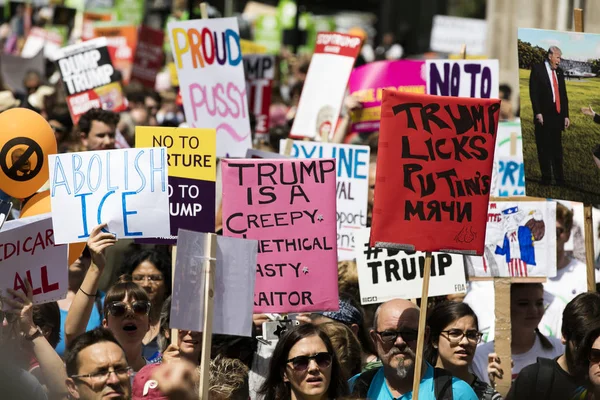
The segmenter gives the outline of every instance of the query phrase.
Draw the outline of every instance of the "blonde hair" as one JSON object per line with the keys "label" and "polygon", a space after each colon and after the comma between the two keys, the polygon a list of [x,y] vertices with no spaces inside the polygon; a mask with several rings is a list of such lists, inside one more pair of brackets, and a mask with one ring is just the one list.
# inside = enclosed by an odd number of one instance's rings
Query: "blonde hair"
{"label": "blonde hair", "polygon": [[343,324],[338,322],[327,322],[318,326],[327,334],[330,339],[334,348],[343,373],[347,379],[361,372],[362,366],[362,348],[359,341],[350,328]]}
{"label": "blonde hair", "polygon": [[338,264],[338,284],[340,293],[346,293],[350,295],[355,299],[359,299],[358,290],[358,276],[357,265],[355,261],[339,261]]}
{"label": "blonde hair", "polygon": [[219,355],[210,362],[209,389],[209,400],[223,400],[227,399],[240,400],[247,400],[249,396],[248,367],[244,363],[237,359],[227,358]]}

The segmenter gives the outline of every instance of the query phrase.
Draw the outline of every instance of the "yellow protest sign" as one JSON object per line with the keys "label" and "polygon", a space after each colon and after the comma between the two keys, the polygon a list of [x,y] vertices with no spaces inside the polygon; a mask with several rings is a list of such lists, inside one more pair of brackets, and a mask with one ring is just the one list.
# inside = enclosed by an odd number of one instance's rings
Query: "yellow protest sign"
{"label": "yellow protest sign", "polygon": [[170,177],[176,177],[216,182],[216,129],[158,127],[136,127],[135,138],[135,144],[137,148],[158,147],[166,147],[168,159],[168,173]]}
{"label": "yellow protest sign", "polygon": [[264,46],[248,40],[242,39],[240,39],[240,41],[241,51],[243,55],[252,54],[264,54],[267,52],[267,48]]}

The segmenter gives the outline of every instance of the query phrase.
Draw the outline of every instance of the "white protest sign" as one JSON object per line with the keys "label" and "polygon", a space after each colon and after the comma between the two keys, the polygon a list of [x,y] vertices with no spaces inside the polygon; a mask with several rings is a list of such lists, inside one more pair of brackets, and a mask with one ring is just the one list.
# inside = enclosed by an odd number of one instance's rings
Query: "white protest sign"
{"label": "white protest sign", "polygon": [[56,244],[86,242],[93,228],[102,223],[108,223],[108,231],[115,234],[118,239],[131,238],[164,237],[170,235],[167,151],[166,148],[138,148],[49,155],[50,185],[52,215]]}
{"label": "white protest sign", "polygon": [[38,216],[6,222],[0,236],[0,295],[9,296],[6,289],[21,290],[26,294],[25,281],[28,280],[32,285],[34,305],[65,298],[68,290],[68,260],[67,255],[68,247],[64,245],[55,245],[53,234],[51,215],[47,214],[42,217]]}
{"label": "white protest sign", "polygon": [[[306,141],[294,141],[292,150],[291,157],[304,159],[321,158],[336,158],[336,203],[338,260],[352,260],[355,256],[354,250],[355,244],[354,233],[360,228],[367,226],[367,209],[368,205],[370,148],[365,146],[310,142]],[[280,145],[280,152],[284,153],[286,140],[281,140]]]}
{"label": "white protest sign", "polygon": [[186,116],[186,121],[190,127],[201,128],[214,128],[217,132],[217,157],[243,157],[247,148],[252,148],[246,85],[237,18],[217,18],[168,23],[168,31]]}
{"label": "white protest sign", "polygon": [[498,127],[492,177],[491,194],[495,197],[520,196],[525,196],[525,174],[523,158],[521,127],[520,122],[499,122]]}
{"label": "white protest sign", "polygon": [[334,134],[342,103],[350,75],[357,56],[361,47],[361,41],[359,37],[338,33],[320,32],[317,36],[315,50],[311,60],[290,135],[294,137],[308,137],[313,138],[317,136],[321,138],[324,134],[330,137]]}
{"label": "white protest sign", "polygon": [[[257,241],[220,236],[216,236],[217,244],[215,275],[213,327],[213,333],[243,336],[252,336],[252,316],[254,305],[254,292],[256,272],[256,261],[258,246]],[[203,267],[210,254],[204,254],[205,242],[208,238],[208,234],[188,231],[182,229],[178,231],[176,264],[174,278],[173,296],[171,306],[170,327],[201,332],[203,328],[205,271]]]}
{"label": "white protest sign", "polygon": [[432,51],[448,53],[459,53],[463,44],[467,46],[467,52],[471,55],[486,55],[487,21],[483,19],[464,18],[444,15],[436,15],[433,19],[430,46]]}
{"label": "white protest sign", "polygon": [[[381,303],[394,298],[412,299],[422,297],[422,278],[425,260],[425,253],[377,248],[369,246],[370,228],[364,228],[356,231],[354,235],[357,243],[355,250],[360,290],[361,304]],[[433,252],[428,296],[441,296],[456,293],[464,293],[466,289],[463,255]]]}
{"label": "white protest sign", "polygon": [[485,242],[486,247],[483,257],[467,256],[468,276],[485,277],[552,277],[556,275],[556,203],[552,201],[531,202],[527,201],[519,202],[489,202]]}
{"label": "white protest sign", "polygon": [[480,98],[499,98],[499,60],[426,60],[426,86],[427,94],[445,96]]}

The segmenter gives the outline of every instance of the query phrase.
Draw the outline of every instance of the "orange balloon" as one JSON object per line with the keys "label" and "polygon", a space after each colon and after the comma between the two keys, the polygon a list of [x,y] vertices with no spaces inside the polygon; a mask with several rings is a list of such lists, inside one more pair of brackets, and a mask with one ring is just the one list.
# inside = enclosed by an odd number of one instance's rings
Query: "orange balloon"
{"label": "orange balloon", "polygon": [[0,124],[3,133],[0,137],[0,189],[12,197],[22,199],[32,195],[49,179],[48,155],[57,154],[57,145],[53,129],[43,117],[34,111],[23,108],[14,108],[0,113]]}
{"label": "orange balloon", "polygon": [[[22,208],[20,218],[23,218],[51,212],[50,192],[47,190],[36,194],[28,200]],[[81,243],[72,243],[68,245],[68,265],[73,264],[81,255],[87,243],[83,242]]]}

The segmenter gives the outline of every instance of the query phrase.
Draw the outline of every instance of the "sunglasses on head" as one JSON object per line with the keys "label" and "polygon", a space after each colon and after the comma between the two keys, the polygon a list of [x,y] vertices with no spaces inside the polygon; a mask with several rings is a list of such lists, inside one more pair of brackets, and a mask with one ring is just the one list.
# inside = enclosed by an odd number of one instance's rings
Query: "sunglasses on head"
{"label": "sunglasses on head", "polygon": [[332,362],[332,357],[330,353],[326,352],[321,352],[312,356],[308,356],[304,355],[295,357],[291,359],[287,360],[287,363],[291,363],[294,370],[299,371],[304,371],[308,369],[311,360],[315,360],[319,368],[326,368],[330,366]]}
{"label": "sunglasses on head", "polygon": [[592,348],[590,351],[589,357],[588,358],[591,363],[600,363],[600,349]]}
{"label": "sunglasses on head", "polygon": [[150,310],[150,301],[134,301],[130,304],[123,302],[111,302],[108,307],[109,314],[115,317],[120,317],[126,314],[127,309],[131,309],[135,315],[148,315]]}

